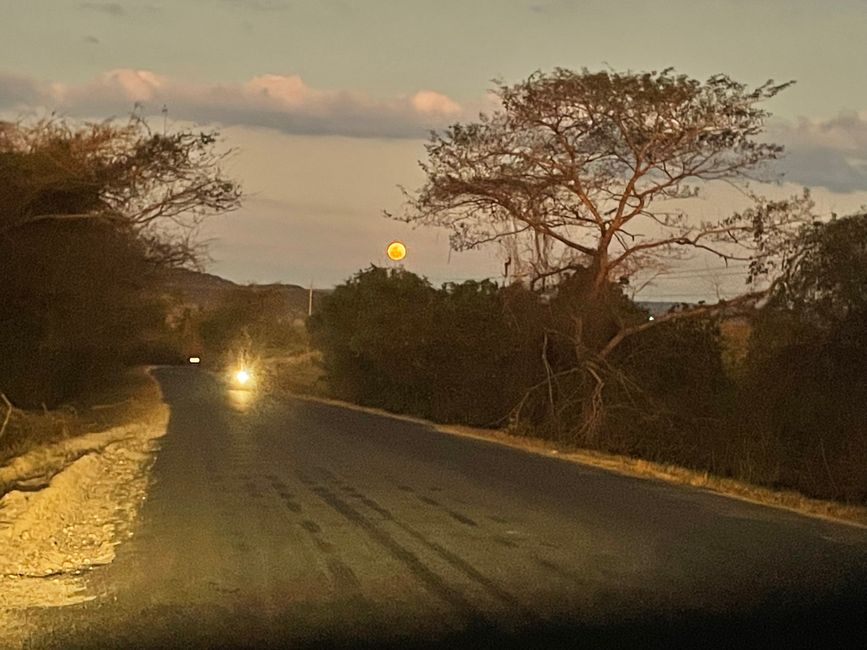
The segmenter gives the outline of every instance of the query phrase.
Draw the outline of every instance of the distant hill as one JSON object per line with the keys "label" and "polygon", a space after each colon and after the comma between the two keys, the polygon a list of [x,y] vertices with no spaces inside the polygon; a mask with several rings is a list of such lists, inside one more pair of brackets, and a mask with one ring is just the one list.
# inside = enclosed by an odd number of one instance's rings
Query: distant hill
{"label": "distant hill", "polygon": [[[164,272],[163,285],[164,292],[177,301],[185,308],[201,311],[210,311],[220,306],[230,294],[240,291],[273,295],[277,293],[285,302],[288,318],[305,318],[308,311],[309,290],[298,285],[277,283],[241,285],[213,274],[185,269],[171,269]],[[314,310],[323,295],[329,292],[322,290],[314,290]]]}
{"label": "distant hill", "polygon": [[[209,311],[220,306],[229,294],[236,291],[248,291],[252,293],[267,293],[280,295],[285,302],[288,317],[293,319],[306,317],[308,309],[309,290],[298,285],[278,283],[241,285],[213,274],[185,269],[171,269],[164,272],[163,290],[179,302],[183,307],[201,311]],[[636,303],[656,317],[665,313],[682,302],[640,301]],[[323,296],[332,291],[317,289],[314,293],[314,311]]]}

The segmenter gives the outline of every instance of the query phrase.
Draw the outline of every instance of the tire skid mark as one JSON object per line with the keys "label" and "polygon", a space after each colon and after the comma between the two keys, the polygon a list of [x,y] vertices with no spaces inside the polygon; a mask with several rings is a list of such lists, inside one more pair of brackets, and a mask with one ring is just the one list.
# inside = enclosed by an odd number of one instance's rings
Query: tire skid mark
{"label": "tire skid mark", "polygon": [[449,604],[462,614],[479,621],[482,617],[482,613],[462,594],[451,587],[421,561],[414,553],[403,546],[350,505],[324,486],[311,484],[312,491],[327,504],[351,522],[361,528],[372,539],[408,568],[413,575],[433,593]]}
{"label": "tire skid mark", "polygon": [[564,580],[571,582],[582,587],[587,587],[592,582],[577,572],[556,564],[546,559],[535,557],[536,563],[540,566]]}
{"label": "tire skid mark", "polygon": [[459,512],[455,511],[432,498],[416,494],[416,498],[425,503],[441,509],[454,519],[459,522],[467,526],[478,527],[478,525],[475,521]]}
{"label": "tire skid mark", "polygon": [[[395,518],[390,511],[383,507],[373,500],[363,496],[359,499],[363,503],[383,516],[383,518],[391,521],[402,530],[432,550],[451,566],[477,582],[481,586],[490,594],[502,602],[514,608],[527,618],[533,620],[538,620],[537,616],[529,610],[512,595],[498,586],[465,560],[436,542],[430,540],[413,528]],[[332,482],[340,485],[341,481],[330,472],[322,468],[318,468],[323,475],[330,477]],[[427,497],[418,497],[426,501]]]}
{"label": "tire skid mark", "polygon": [[336,475],[326,468],[322,467],[314,467],[314,470],[324,478],[324,479],[338,482],[341,480]]}
{"label": "tire skid mark", "polygon": [[317,524],[310,520],[304,520],[300,523],[302,527],[312,534],[317,534],[321,532],[321,527]]}
{"label": "tire skid mark", "polygon": [[300,470],[295,470],[295,473],[299,480],[306,486],[310,486],[314,484],[313,480],[302,471]]}
{"label": "tire skid mark", "polygon": [[493,537],[494,541],[503,546],[511,548],[517,548],[519,545],[515,542],[505,537],[497,535]]}
{"label": "tire skid mark", "polygon": [[357,499],[362,503],[379,514],[383,519],[388,520],[392,518],[390,513],[375,502],[353,488],[338,483],[338,487],[345,493]]}
{"label": "tire skid mark", "polygon": [[361,583],[353,570],[346,564],[338,558],[330,554],[326,559],[327,566],[339,590],[343,592],[354,592],[360,595],[361,587]]}
{"label": "tire skid mark", "polygon": [[298,513],[302,511],[302,506],[294,501],[294,494],[288,490],[288,486],[281,480],[277,477],[273,475],[268,475],[266,478],[268,479],[271,485],[284,502],[285,506],[293,512]]}
{"label": "tire skid mark", "polygon": [[350,495],[355,497],[359,497],[364,496],[356,490],[350,486],[345,485],[341,484],[340,486],[342,491]]}
{"label": "tire skid mark", "polygon": [[322,539],[318,536],[312,536],[313,541],[316,546],[320,551],[324,553],[329,554],[333,553],[335,549],[333,544]]}
{"label": "tire skid mark", "polygon": [[465,560],[441,545],[428,539],[408,525],[395,521],[400,528],[422,543],[427,546],[454,567],[473,579],[492,595],[504,603],[509,605],[517,610],[525,617],[529,619],[537,619],[536,615],[527,608],[511,594],[498,586],[471,565]]}
{"label": "tire skid mark", "polygon": [[458,512],[454,511],[450,509],[446,509],[446,512],[453,518],[457,521],[465,525],[473,527],[477,527],[478,525],[475,521]]}
{"label": "tire skid mark", "polygon": [[391,520],[392,516],[390,512],[380,506],[380,505],[357,490],[352,486],[347,484],[328,470],[324,468],[316,468],[327,480],[337,486],[343,492],[357,499],[362,503],[379,514],[384,520]]}
{"label": "tire skid mark", "polygon": [[260,487],[251,479],[247,479],[244,484],[248,494],[254,498],[263,498],[263,493]]}
{"label": "tire skid mark", "polygon": [[[353,569],[336,556],[334,545],[321,537],[322,529],[317,523],[309,519],[305,519],[300,522],[300,526],[306,531],[318,550],[323,553],[326,566],[338,593],[347,597],[353,603],[355,608],[369,610],[369,604],[364,597],[361,590],[361,584]],[[278,477],[274,475],[267,475],[268,480],[290,509],[294,512],[300,512],[302,508],[292,500],[295,495],[288,490],[288,486]],[[313,484],[302,472],[296,472],[300,480],[307,485]]]}

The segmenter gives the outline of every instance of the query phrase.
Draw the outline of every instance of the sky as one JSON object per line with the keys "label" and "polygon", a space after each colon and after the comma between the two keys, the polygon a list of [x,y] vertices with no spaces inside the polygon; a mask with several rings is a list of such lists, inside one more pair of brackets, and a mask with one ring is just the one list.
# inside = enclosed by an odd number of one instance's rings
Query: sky
{"label": "sky", "polygon": [[[211,242],[210,271],[239,282],[280,282],[331,287],[371,263],[384,264],[387,241],[402,238],[410,250],[404,266],[437,282],[499,275],[502,265],[496,250],[450,253],[447,232],[417,229],[383,218],[382,210],[398,211],[403,198],[397,186],[418,187],[424,179],[418,165],[428,131],[494,108],[488,92],[494,78],[516,83],[534,71],[556,67],[644,71],[669,67],[703,80],[720,71],[753,86],[769,80],[798,82],[766,105],[776,115],[768,125],[769,137],[787,147],[784,193],[810,185],[821,209],[845,214],[867,204],[867,16],[867,0],[836,0],[829,4],[806,0],[645,0],[640,2],[593,0],[0,0],[0,116],[17,117],[53,111],[83,120],[127,115],[136,101],[155,116],[165,104],[171,124],[209,125],[221,129],[225,146],[238,148],[228,168],[248,193],[242,210],[210,220],[201,233]],[[645,290],[644,298],[694,299],[718,291],[737,292],[742,278],[701,261],[698,278],[678,271]],[[713,195],[699,208],[716,214],[732,208],[725,193]]]}

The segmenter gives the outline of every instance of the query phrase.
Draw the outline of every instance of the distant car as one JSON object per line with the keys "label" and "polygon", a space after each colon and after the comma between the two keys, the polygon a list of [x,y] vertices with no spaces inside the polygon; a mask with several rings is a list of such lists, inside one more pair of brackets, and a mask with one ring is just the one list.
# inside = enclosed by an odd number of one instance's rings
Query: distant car
{"label": "distant car", "polygon": [[252,372],[247,368],[242,366],[231,371],[229,381],[231,389],[236,390],[242,390],[247,391],[252,390],[255,386],[255,381]]}

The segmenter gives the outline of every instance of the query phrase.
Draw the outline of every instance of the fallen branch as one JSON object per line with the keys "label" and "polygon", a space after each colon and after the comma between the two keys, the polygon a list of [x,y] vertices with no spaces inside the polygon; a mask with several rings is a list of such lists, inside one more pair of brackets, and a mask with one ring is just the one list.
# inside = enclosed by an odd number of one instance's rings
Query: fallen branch
{"label": "fallen branch", "polygon": [[89,407],[92,410],[102,410],[114,408],[124,405],[132,401],[132,398],[127,398],[127,399],[114,403],[93,405]]}
{"label": "fallen branch", "polygon": [[13,406],[4,393],[0,392],[0,396],[5,404],[7,408],[7,410],[3,424],[0,427],[0,438],[2,438],[4,434],[12,415],[14,408]]}

